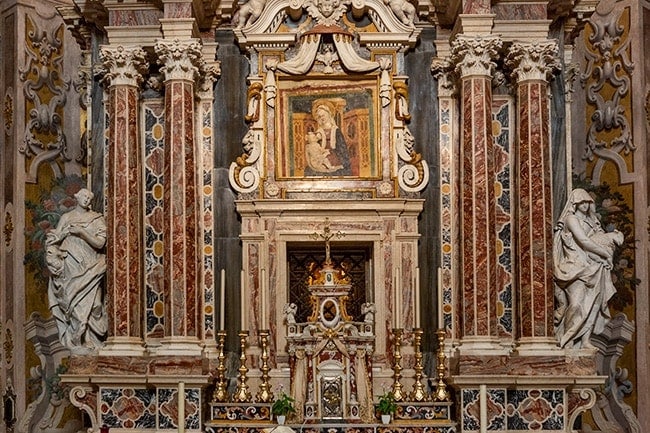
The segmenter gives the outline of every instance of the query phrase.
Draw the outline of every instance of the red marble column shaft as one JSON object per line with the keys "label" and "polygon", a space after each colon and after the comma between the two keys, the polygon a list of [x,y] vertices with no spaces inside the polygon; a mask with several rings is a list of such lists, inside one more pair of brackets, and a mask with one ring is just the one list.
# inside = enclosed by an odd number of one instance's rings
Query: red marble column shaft
{"label": "red marble column shaft", "polygon": [[461,288],[460,303],[461,336],[468,351],[474,342],[491,342],[498,337],[497,320],[497,275],[495,171],[491,113],[492,93],[491,87],[493,63],[502,42],[496,37],[475,37],[459,35],[452,45],[452,62],[460,76],[461,126],[460,189],[462,218],[461,227]]}
{"label": "red marble column shaft", "polygon": [[491,125],[491,78],[484,76],[471,76],[462,80],[461,91],[461,104],[462,152],[461,167],[462,227],[461,231],[462,247],[462,280],[463,294],[462,298],[463,336],[481,336],[496,335],[496,264],[496,235],[494,227],[496,215],[494,187],[495,179]]}
{"label": "red marble column shaft", "polygon": [[549,97],[546,77],[553,62],[556,46],[554,42],[535,44],[516,44],[512,46],[508,62],[514,66],[514,74],[517,78],[518,144],[514,149],[517,168],[517,178],[515,198],[516,220],[516,253],[513,261],[517,271],[517,287],[519,303],[519,337],[524,339],[541,338],[552,340],[554,300],[552,277],[552,196],[551,185]]}
{"label": "red marble column shaft", "polygon": [[194,85],[191,81],[177,80],[170,80],[165,83],[165,155],[163,208],[165,217],[163,236],[165,244],[163,259],[165,265],[164,278],[164,288],[166,335],[170,337],[187,336],[198,337],[197,323],[200,312],[197,303],[197,265],[198,261],[197,248],[197,173],[200,167],[197,167],[194,140]]}
{"label": "red marble column shaft", "polygon": [[146,54],[140,47],[106,46],[101,49],[100,55],[106,74],[104,79],[108,86],[108,103],[106,109],[108,120],[107,172],[106,185],[107,243],[106,300],[109,324],[107,346],[118,345],[127,350],[141,351],[142,335],[141,292],[143,285],[141,279],[143,271],[142,213],[143,203],[142,194],[140,132],[138,116],[139,87],[143,79],[142,74],[147,71]]}
{"label": "red marble column shaft", "polygon": [[107,223],[108,227],[107,246],[107,283],[108,315],[110,323],[109,336],[122,337],[141,337],[140,300],[142,266],[141,215],[142,205],[140,172],[141,162],[141,152],[138,140],[138,88],[120,85],[109,88],[109,125],[107,204]]}

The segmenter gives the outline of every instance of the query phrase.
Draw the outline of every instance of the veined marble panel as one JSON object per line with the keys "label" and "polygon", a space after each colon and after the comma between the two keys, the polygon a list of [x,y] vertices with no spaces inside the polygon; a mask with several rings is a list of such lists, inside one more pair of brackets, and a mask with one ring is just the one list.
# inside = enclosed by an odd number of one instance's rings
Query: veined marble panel
{"label": "veined marble panel", "polygon": [[164,106],[162,100],[151,100],[144,103],[142,108],[144,123],[143,131],[144,137],[144,186],[145,210],[144,214],[145,246],[145,336],[151,338],[161,338],[164,333],[164,313],[162,280],[163,274],[163,176],[164,126]]}
{"label": "veined marble panel", "polygon": [[496,199],[497,264],[497,320],[500,334],[509,336],[513,333],[512,254],[512,222],[511,205],[512,199],[511,148],[514,135],[512,129],[512,99],[494,94],[492,105],[492,129],[494,140],[496,187],[495,195]]}

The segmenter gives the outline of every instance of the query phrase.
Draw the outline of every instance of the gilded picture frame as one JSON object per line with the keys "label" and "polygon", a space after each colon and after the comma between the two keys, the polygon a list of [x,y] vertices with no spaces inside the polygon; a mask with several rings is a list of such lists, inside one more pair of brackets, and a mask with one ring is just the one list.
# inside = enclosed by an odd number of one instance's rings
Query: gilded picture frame
{"label": "gilded picture frame", "polygon": [[293,87],[279,88],[276,124],[277,137],[275,153],[276,180],[312,179],[333,180],[344,178],[349,179],[377,179],[381,177],[381,158],[378,129],[379,114],[376,81],[344,83],[330,82],[326,84],[315,80],[311,82],[294,83]]}

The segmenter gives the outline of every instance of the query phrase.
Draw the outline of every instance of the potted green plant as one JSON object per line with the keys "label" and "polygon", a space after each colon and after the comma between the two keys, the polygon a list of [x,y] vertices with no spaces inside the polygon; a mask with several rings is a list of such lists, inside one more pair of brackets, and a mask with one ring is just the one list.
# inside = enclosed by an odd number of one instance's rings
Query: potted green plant
{"label": "potted green plant", "polygon": [[286,417],[289,414],[295,412],[294,403],[295,400],[284,392],[280,392],[279,396],[273,403],[271,407],[271,412],[276,418],[277,422],[281,425],[285,423]]}
{"label": "potted green plant", "polygon": [[390,423],[391,418],[397,410],[397,405],[393,393],[387,390],[384,394],[380,395],[378,399],[377,410],[380,413],[383,425]]}

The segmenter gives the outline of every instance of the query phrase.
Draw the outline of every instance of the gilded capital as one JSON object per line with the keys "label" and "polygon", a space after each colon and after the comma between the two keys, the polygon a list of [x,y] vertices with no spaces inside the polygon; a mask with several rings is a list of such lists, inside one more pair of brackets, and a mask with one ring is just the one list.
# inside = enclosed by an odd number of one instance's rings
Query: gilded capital
{"label": "gilded capital", "polygon": [[460,35],[452,42],[451,48],[452,56],[452,63],[456,64],[456,70],[462,78],[470,76],[492,76],[492,72],[496,65],[495,61],[498,57],[498,53],[502,45],[501,39],[495,36],[479,37]]}
{"label": "gilded capital", "polygon": [[105,46],[100,48],[100,57],[104,73],[103,82],[109,86],[131,86],[138,87],[143,81],[143,76],[148,70],[148,64],[146,60],[146,53],[142,48],[138,47],[110,46]]}
{"label": "gilded capital", "polygon": [[165,82],[172,80],[179,80],[196,81],[199,76],[199,71],[203,64],[202,48],[200,43],[196,40],[175,40],[158,40],[155,45],[154,49],[158,57],[158,63],[162,65],[161,70]]}
{"label": "gilded capital", "polygon": [[558,51],[558,46],[556,41],[548,41],[533,43],[522,43],[516,42],[510,47],[506,61],[506,65],[513,71],[513,75],[518,82],[531,80],[542,81],[547,81],[548,77],[555,69],[559,68],[559,61],[557,57]]}

